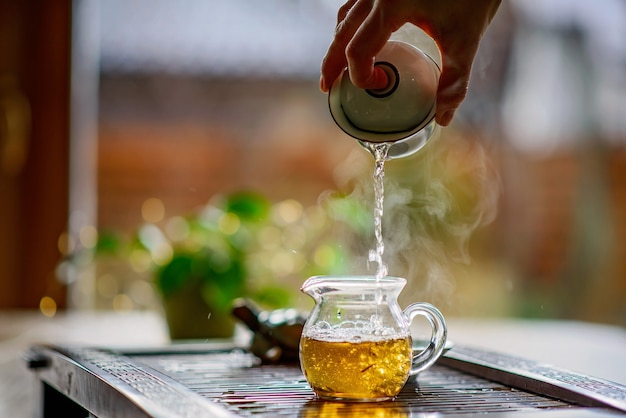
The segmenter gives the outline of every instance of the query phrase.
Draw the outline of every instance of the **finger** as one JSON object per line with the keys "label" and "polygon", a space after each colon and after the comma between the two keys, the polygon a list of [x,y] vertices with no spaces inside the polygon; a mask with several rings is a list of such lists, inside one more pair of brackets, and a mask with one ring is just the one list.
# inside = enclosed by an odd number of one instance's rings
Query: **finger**
{"label": "finger", "polygon": [[384,71],[374,67],[375,57],[385,45],[392,33],[397,28],[385,20],[389,18],[381,9],[375,9],[370,12],[352,38],[346,49],[347,64],[349,69],[350,78],[353,84],[361,88],[374,89],[378,89],[386,87],[388,79]]}
{"label": "finger", "polygon": [[349,0],[342,6],[338,9],[337,18],[337,22],[338,24],[345,19],[347,15],[352,8],[359,0]]}
{"label": "finger", "polygon": [[323,91],[327,91],[333,81],[337,78],[347,65],[346,52],[346,47],[359,27],[367,16],[372,5],[371,0],[357,0],[347,3],[341,8],[338,14],[338,23],[336,28],[335,35],[322,62],[321,71],[320,87]]}
{"label": "finger", "polygon": [[446,126],[450,124],[456,111],[467,95],[471,69],[471,62],[459,64],[452,61],[444,56],[442,64],[442,72],[440,77],[437,95],[437,99],[436,122],[442,126]]}

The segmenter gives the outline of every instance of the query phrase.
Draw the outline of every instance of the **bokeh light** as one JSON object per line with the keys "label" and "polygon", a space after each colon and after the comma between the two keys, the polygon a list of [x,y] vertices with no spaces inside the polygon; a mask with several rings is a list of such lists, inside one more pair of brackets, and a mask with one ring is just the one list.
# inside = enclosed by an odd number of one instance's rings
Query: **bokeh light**
{"label": "bokeh light", "polygon": [[96,289],[99,295],[107,299],[113,298],[118,294],[119,290],[119,286],[117,278],[111,274],[106,273],[99,276],[96,282]]}
{"label": "bokeh light", "polygon": [[276,276],[283,276],[288,275],[294,272],[295,268],[295,261],[292,253],[288,251],[275,251],[271,258],[270,265],[272,270]]}
{"label": "bokeh light", "polygon": [[320,245],[316,250],[314,254],[314,262],[319,266],[323,268],[329,268],[333,266],[336,262],[336,250],[329,245]]}
{"label": "bokeh light", "polygon": [[189,224],[185,218],[181,216],[175,216],[167,220],[165,227],[165,231],[167,236],[173,241],[182,241],[186,239],[189,235],[190,231]]}
{"label": "bokeh light", "polygon": [[57,305],[56,301],[52,298],[48,296],[45,296],[41,298],[39,305],[40,312],[47,317],[52,317],[56,315],[57,309]]}
{"label": "bokeh light", "polygon": [[267,250],[272,250],[277,248],[280,246],[282,233],[278,227],[274,226],[267,226],[260,229],[257,236],[257,239],[262,249]]}
{"label": "bokeh light", "polygon": [[156,297],[155,292],[151,284],[144,280],[136,280],[129,284],[128,289],[128,295],[137,305],[144,306],[153,306],[156,302]]}
{"label": "bokeh light", "polygon": [[143,219],[147,222],[154,223],[160,222],[164,218],[165,214],[165,208],[164,204],[162,200],[157,198],[148,198],[143,202],[141,210],[142,215]]}
{"label": "bokeh light", "polygon": [[320,205],[314,205],[306,208],[303,219],[306,226],[312,230],[318,231],[325,227],[327,223],[328,218],[326,213]]}
{"label": "bokeh light", "polygon": [[218,219],[218,226],[221,232],[227,235],[233,235],[238,232],[241,225],[241,222],[238,216],[232,213],[225,213]]}
{"label": "bokeh light", "polygon": [[274,209],[274,218],[275,222],[279,225],[285,225],[293,223],[298,221],[301,217],[303,213],[303,208],[302,204],[298,201],[294,199],[287,199],[277,204]]}
{"label": "bokeh light", "polygon": [[134,306],[132,299],[128,295],[124,294],[118,294],[113,298],[112,305],[114,311],[119,312],[123,312],[132,310]]}
{"label": "bokeh light", "polygon": [[282,242],[286,248],[295,249],[299,249],[305,246],[308,238],[306,228],[301,225],[297,224],[291,226],[285,230],[282,236]]}
{"label": "bokeh light", "polygon": [[171,245],[167,242],[159,242],[151,248],[151,253],[153,261],[156,265],[162,266],[168,263],[172,259],[173,255],[173,249]]}
{"label": "bokeh light", "polygon": [[70,254],[74,251],[75,247],[75,241],[68,233],[64,232],[59,235],[57,242],[57,247],[61,255],[66,256]]}
{"label": "bokeh light", "polygon": [[129,259],[130,265],[133,271],[140,273],[146,272],[151,268],[152,258],[149,252],[142,249],[136,249],[130,252]]}
{"label": "bokeh light", "polygon": [[98,231],[95,226],[89,225],[82,227],[79,232],[79,240],[82,246],[89,249],[93,248],[97,245],[98,239]]}

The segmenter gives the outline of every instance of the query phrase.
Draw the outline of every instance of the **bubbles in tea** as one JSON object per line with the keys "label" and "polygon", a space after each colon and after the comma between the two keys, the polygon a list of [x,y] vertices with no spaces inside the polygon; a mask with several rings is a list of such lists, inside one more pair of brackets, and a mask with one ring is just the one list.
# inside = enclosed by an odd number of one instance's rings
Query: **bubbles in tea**
{"label": "bubbles in tea", "polygon": [[326,341],[303,335],[300,347],[300,359],[303,370],[312,388],[319,397],[326,398],[350,400],[380,400],[392,398],[398,394],[407,380],[411,366],[412,356],[412,342],[410,336],[400,337],[385,337],[367,336],[358,341],[351,340],[339,341]]}

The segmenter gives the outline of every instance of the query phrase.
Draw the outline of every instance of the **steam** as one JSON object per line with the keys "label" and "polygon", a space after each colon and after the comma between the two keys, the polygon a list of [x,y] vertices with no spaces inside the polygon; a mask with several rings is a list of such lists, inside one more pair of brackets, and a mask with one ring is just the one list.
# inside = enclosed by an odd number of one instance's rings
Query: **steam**
{"label": "steam", "polygon": [[[500,188],[499,177],[482,143],[478,139],[446,132],[446,136],[433,140],[421,151],[413,157],[386,162],[384,214],[382,232],[385,248],[384,260],[388,266],[390,275],[405,277],[409,283],[402,295],[412,300],[427,300],[440,305],[450,302],[453,292],[455,279],[454,275],[460,265],[468,265],[471,261],[469,246],[472,235],[478,228],[492,222],[496,215]],[[364,160],[348,158],[346,164],[336,170],[337,180],[345,187],[353,187],[350,198],[364,205],[371,215],[372,221],[371,233],[353,237],[349,243],[353,256],[350,274],[374,274],[375,265],[368,265],[367,256],[375,244],[373,236],[373,208],[374,200],[372,174],[374,159],[366,153]]]}

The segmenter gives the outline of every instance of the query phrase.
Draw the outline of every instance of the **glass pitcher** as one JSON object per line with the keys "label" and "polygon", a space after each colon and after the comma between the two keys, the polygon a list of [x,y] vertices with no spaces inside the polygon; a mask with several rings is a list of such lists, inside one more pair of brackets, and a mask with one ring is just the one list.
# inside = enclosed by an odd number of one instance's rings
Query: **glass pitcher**
{"label": "glass pitcher", "polygon": [[[403,311],[396,300],[407,281],[403,278],[388,277],[378,280],[371,276],[344,276],[340,277],[318,276],[307,279],[301,290],[311,296],[316,303],[304,326],[299,349],[300,363],[305,377],[318,397],[324,399],[348,401],[382,401],[392,399],[398,394],[410,376],[419,373],[432,365],[443,352],[447,334],[446,323],[440,311],[428,303],[413,303]],[[433,328],[429,346],[421,352],[413,353],[410,324],[416,316],[424,316]]]}

